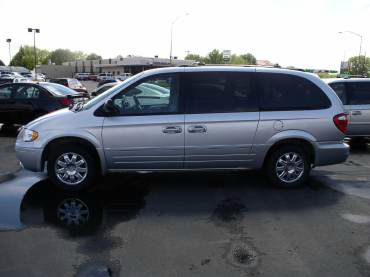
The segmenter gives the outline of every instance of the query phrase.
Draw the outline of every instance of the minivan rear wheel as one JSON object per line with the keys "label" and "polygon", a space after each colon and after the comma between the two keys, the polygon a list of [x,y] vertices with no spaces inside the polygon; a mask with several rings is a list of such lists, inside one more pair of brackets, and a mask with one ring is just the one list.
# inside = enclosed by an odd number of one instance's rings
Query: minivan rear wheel
{"label": "minivan rear wheel", "polygon": [[58,146],[51,149],[47,165],[48,169],[48,174],[52,182],[60,189],[70,191],[78,191],[86,188],[90,186],[96,176],[96,164],[93,157],[87,149],[82,146],[68,143],[70,144],[59,144]]}
{"label": "minivan rear wheel", "polygon": [[310,161],[309,156],[301,147],[293,145],[289,146],[287,145],[279,148],[272,152],[267,162],[266,168],[266,172],[267,176],[271,183],[280,187],[290,188],[300,186],[304,184],[307,180],[309,176],[311,165]]}

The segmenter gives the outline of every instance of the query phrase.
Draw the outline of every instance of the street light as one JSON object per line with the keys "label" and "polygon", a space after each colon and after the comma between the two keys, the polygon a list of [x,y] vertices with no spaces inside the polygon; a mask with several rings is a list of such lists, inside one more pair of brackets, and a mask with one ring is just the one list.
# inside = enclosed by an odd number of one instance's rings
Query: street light
{"label": "street light", "polygon": [[35,77],[36,79],[36,71],[37,57],[36,50],[35,35],[36,33],[40,33],[40,29],[34,28],[28,28],[28,32],[33,32],[34,34],[34,63]]}
{"label": "street light", "polygon": [[171,24],[171,28],[170,45],[170,64],[172,64],[172,56],[173,40],[173,29],[174,25],[180,18],[184,16],[188,16],[189,14],[190,13],[185,13],[187,14],[181,15],[175,18]]}
{"label": "street light", "polygon": [[348,33],[358,37],[360,38],[360,42],[358,60],[358,67],[357,72],[359,75],[360,71],[360,58],[362,50],[362,45],[363,37],[362,35],[352,31],[347,30],[345,31],[341,31],[337,33],[341,34]]}
{"label": "street light", "polygon": [[7,44],[8,42],[9,50],[9,65],[10,67],[11,59],[11,46],[10,45],[12,40],[9,38],[7,39],[6,40]]}

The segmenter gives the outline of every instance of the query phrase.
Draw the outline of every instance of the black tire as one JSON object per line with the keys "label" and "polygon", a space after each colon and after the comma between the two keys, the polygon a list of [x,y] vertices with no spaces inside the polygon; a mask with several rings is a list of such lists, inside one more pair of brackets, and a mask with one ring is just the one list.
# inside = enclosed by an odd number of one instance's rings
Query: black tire
{"label": "black tire", "polygon": [[[274,185],[279,187],[288,188],[298,187],[301,186],[307,182],[310,173],[311,167],[311,162],[308,153],[306,153],[302,147],[294,145],[286,145],[278,148],[271,153],[267,160],[265,170],[266,170],[266,174],[270,182]],[[303,172],[288,182],[289,181],[284,181],[278,177],[278,173],[276,168],[278,160],[283,156],[289,153],[297,153],[303,162],[302,169],[303,167]]]}
{"label": "black tire", "polygon": [[[49,177],[54,185],[55,185],[60,189],[66,191],[80,191],[87,188],[91,186],[97,176],[97,170],[96,161],[93,156],[84,146],[77,144],[69,143],[64,144],[59,144],[51,148],[47,164],[48,173]],[[85,161],[87,165],[87,170],[86,175],[82,181],[78,183],[74,184],[68,184],[64,182],[57,176],[55,168],[56,163],[57,159],[66,153],[75,153],[81,156]]]}

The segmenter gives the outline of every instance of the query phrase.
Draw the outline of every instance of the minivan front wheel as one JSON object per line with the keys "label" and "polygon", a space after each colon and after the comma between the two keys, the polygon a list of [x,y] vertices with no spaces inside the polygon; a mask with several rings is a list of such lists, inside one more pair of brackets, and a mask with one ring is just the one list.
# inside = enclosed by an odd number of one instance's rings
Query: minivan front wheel
{"label": "minivan front wheel", "polygon": [[48,161],[48,174],[53,183],[58,187],[63,190],[76,191],[84,189],[92,184],[96,174],[96,168],[93,156],[82,146],[71,144],[61,144],[52,148]]}
{"label": "minivan front wheel", "polygon": [[267,160],[266,172],[269,179],[273,184],[282,187],[295,187],[299,186],[303,184],[307,181],[311,167],[309,157],[308,155],[301,147],[292,145],[293,146],[283,146],[275,150],[271,155],[268,161]]}

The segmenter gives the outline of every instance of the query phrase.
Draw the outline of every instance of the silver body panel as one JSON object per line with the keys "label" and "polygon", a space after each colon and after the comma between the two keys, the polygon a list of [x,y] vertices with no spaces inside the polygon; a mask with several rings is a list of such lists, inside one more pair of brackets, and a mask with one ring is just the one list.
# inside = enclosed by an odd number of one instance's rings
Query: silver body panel
{"label": "silver body panel", "polygon": [[[348,146],[343,143],[344,136],[333,123],[333,116],[345,111],[340,100],[330,87],[313,75],[296,71],[261,68],[227,67],[195,67],[193,68],[169,68],[146,71],[106,92],[97,103],[88,109],[76,112],[65,109],[49,114],[30,123],[24,127],[39,132],[39,138],[33,142],[23,142],[21,135],[17,138],[16,145],[17,156],[25,168],[35,171],[43,171],[42,154],[46,146],[55,139],[67,137],[76,137],[88,141],[97,149],[103,175],[108,171],[146,171],[232,169],[257,169],[262,167],[267,152],[274,144],[287,139],[301,139],[312,144],[315,152],[314,165],[323,165],[343,162],[349,155]],[[320,110],[288,111],[263,111],[227,113],[155,115],[100,117],[93,114],[104,102],[135,82],[152,75],[164,73],[201,72],[206,71],[259,72],[269,72],[294,75],[308,79],[322,89],[331,101],[331,108]],[[165,128],[177,128],[178,132],[164,132]]]}

